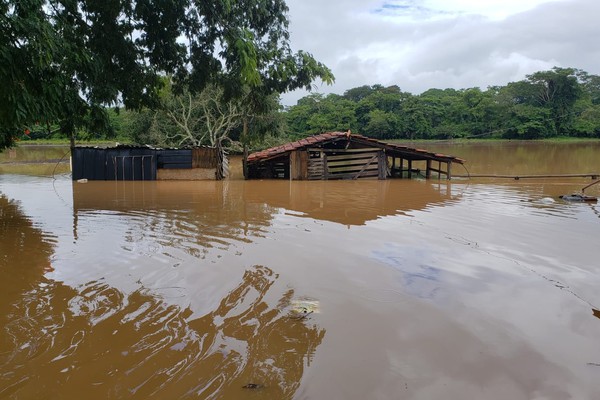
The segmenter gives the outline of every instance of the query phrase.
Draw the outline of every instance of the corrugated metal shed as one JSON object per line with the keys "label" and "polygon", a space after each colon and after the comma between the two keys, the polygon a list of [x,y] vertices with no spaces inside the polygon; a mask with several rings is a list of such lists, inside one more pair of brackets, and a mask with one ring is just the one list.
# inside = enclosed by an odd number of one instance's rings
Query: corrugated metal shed
{"label": "corrugated metal shed", "polygon": [[90,147],[76,147],[72,149],[72,180],[86,179],[93,180],[157,180],[157,169],[170,169],[216,168],[218,164],[217,149],[213,148],[175,149],[158,149],[145,146],[137,146],[121,145],[113,148]]}
{"label": "corrugated metal shed", "polygon": [[72,176],[73,180],[83,179],[98,180],[155,180],[157,166],[156,159],[158,150],[140,147],[123,147],[107,148],[85,147],[76,147],[72,149]]}

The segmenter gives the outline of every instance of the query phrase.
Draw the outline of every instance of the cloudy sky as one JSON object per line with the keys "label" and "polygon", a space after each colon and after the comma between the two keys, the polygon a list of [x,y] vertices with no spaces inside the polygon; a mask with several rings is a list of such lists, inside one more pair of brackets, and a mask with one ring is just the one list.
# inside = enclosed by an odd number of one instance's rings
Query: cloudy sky
{"label": "cloudy sky", "polygon": [[[288,0],[292,48],[308,51],[331,68],[337,80],[333,86],[317,85],[315,90],[321,93],[342,93],[349,88],[369,84],[398,85],[402,90],[418,94],[430,88],[447,88],[486,87],[490,85],[502,85],[525,78],[526,74],[556,66],[580,68],[594,74],[600,74],[600,0]],[[291,105],[307,93],[299,91],[282,95],[283,104]]]}

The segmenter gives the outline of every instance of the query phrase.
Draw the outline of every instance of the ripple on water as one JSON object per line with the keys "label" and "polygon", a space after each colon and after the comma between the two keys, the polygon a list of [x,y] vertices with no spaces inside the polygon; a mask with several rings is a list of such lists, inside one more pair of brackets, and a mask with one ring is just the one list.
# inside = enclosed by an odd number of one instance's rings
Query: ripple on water
{"label": "ripple on water", "polygon": [[205,315],[194,317],[190,308],[169,304],[163,296],[179,293],[179,288],[140,289],[126,295],[109,286],[102,280],[92,281],[74,290],[54,281],[47,281],[43,287],[31,292],[14,306],[14,313],[23,316],[5,327],[13,340],[7,348],[10,357],[3,356],[0,365],[1,395],[23,398],[40,396],[52,392],[60,392],[62,398],[76,398],[84,387],[88,398],[164,398],[180,398],[191,395],[205,398],[242,396],[247,384],[255,384],[271,398],[291,398],[298,386],[305,366],[324,336],[324,331],[308,319],[290,319],[286,308],[294,294],[292,290],[283,291],[279,301],[272,305],[265,299],[279,278],[269,268],[253,267],[246,272],[237,286],[226,295],[215,309]]}

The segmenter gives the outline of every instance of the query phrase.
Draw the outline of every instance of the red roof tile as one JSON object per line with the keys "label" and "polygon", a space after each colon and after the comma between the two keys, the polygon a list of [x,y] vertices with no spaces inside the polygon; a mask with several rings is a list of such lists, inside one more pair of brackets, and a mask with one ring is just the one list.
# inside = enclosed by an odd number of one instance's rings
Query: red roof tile
{"label": "red roof tile", "polygon": [[280,156],[292,151],[309,147],[319,143],[323,143],[335,140],[341,138],[349,138],[357,142],[364,142],[376,144],[377,146],[391,150],[395,150],[419,156],[425,156],[430,159],[443,159],[440,161],[448,161],[464,163],[464,160],[453,156],[430,152],[420,149],[415,149],[405,146],[392,143],[387,143],[360,135],[343,132],[328,132],[301,139],[297,141],[288,143],[268,149],[253,153],[248,158],[249,163],[264,161]]}

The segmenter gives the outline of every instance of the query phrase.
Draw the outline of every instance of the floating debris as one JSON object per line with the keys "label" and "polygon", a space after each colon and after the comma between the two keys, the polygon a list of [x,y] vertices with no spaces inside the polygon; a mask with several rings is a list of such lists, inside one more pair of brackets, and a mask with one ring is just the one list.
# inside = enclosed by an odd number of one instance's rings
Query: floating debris
{"label": "floating debris", "polygon": [[574,193],[572,194],[559,196],[559,198],[563,200],[563,201],[572,202],[597,202],[597,198],[592,196],[590,196],[583,194],[578,193]]}
{"label": "floating debris", "polygon": [[253,390],[261,389],[265,386],[264,385],[255,383],[249,383],[241,387],[244,389],[248,389]]}
{"label": "floating debris", "polygon": [[305,298],[299,298],[291,301],[290,310],[290,318],[297,319],[303,319],[314,313],[320,313],[320,304],[318,300]]}
{"label": "floating debris", "polygon": [[549,197],[544,197],[539,200],[539,203],[544,204],[551,204],[555,203],[555,200],[553,198]]}

